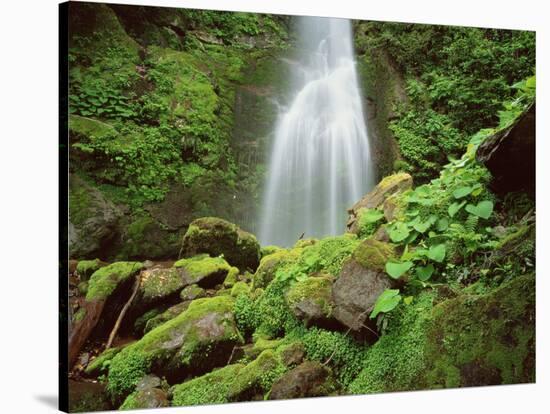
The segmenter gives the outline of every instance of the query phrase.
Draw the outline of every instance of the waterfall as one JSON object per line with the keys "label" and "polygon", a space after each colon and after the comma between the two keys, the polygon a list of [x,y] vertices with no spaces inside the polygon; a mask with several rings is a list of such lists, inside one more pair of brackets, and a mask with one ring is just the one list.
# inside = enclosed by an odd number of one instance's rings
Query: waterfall
{"label": "waterfall", "polygon": [[290,106],[281,112],[277,122],[267,175],[261,216],[259,237],[262,244],[293,245],[303,232],[306,238],[340,234],[345,231],[346,210],[373,186],[373,171],[359,85],[353,55],[351,22],[344,19],[304,17],[299,20],[300,57],[293,65],[295,91]]}

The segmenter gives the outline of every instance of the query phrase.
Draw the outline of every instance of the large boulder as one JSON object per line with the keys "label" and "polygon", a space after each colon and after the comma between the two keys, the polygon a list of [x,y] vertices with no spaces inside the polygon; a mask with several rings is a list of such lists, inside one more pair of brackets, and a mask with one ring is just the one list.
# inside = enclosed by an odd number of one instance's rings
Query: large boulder
{"label": "large boulder", "polygon": [[109,245],[116,237],[118,221],[122,214],[114,204],[105,198],[101,192],[72,173],[69,178],[69,254],[71,258],[89,257],[93,255],[104,256]]}
{"label": "large boulder", "polygon": [[254,235],[244,231],[234,224],[222,219],[213,217],[205,217],[193,221],[190,225],[183,239],[183,251],[186,257],[193,256],[202,253],[207,253],[214,257],[222,255],[230,264],[237,267],[242,271],[248,270],[255,271],[258,266],[260,258],[260,246]]}
{"label": "large boulder", "polygon": [[357,234],[359,230],[358,219],[360,209],[373,209],[382,206],[387,198],[397,193],[406,191],[412,187],[413,181],[412,177],[407,173],[401,172],[399,173],[385,177],[372,191],[367,194],[352,207],[348,211],[349,216],[347,224],[347,228],[348,232]]}
{"label": "large boulder", "polygon": [[335,383],[330,378],[331,373],[329,369],[317,362],[306,361],[285,374],[277,381],[272,386],[269,396],[270,400],[299,398],[325,396],[335,391]]}
{"label": "large boulder", "polygon": [[525,191],[533,195],[535,191],[535,169],[536,163],[535,156],[536,134],[535,128],[536,116],[535,104],[533,104],[514,124],[486,139],[477,149],[476,158],[488,168],[492,175],[491,188],[496,192],[502,194],[515,191]]}
{"label": "large boulder", "polygon": [[169,403],[167,393],[162,388],[162,383],[161,379],[153,375],[146,375],[138,383],[134,392],[128,396],[119,409],[120,410],[129,410],[136,409],[155,408],[168,407]]}
{"label": "large boulder", "polygon": [[234,347],[244,342],[237,328],[233,314],[234,300],[229,296],[218,297],[197,299],[190,304],[188,309],[172,319],[149,332],[138,341],[126,347],[114,357],[110,365],[108,379],[110,392],[115,396],[122,397],[130,393],[145,374],[150,373],[166,377],[169,382],[178,382],[188,377],[207,372],[216,367],[226,364]]}
{"label": "large boulder", "polygon": [[392,282],[385,273],[372,269],[365,268],[356,260],[352,258],[345,263],[339,276],[332,289],[332,298],[334,303],[333,316],[344,325],[356,332],[361,331],[367,321],[377,299],[384,290],[392,287]]}
{"label": "large boulder", "polygon": [[69,379],[68,394],[68,402],[69,412],[84,412],[107,411],[113,409],[107,391],[106,393],[105,384],[89,382],[80,382]]}

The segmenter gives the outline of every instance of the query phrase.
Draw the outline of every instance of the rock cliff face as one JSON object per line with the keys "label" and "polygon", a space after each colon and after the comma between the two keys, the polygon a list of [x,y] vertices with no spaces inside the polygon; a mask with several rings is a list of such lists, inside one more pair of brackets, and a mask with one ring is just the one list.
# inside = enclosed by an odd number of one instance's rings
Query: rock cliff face
{"label": "rock cliff face", "polygon": [[192,220],[202,216],[215,215],[236,222],[249,231],[255,231],[256,216],[264,170],[266,148],[277,113],[277,101],[282,102],[287,90],[289,65],[284,58],[289,55],[290,19],[284,16],[258,16],[244,13],[232,15],[228,21],[221,12],[208,12],[202,17],[183,9],[76,3],[70,5],[70,128],[71,192],[70,255],[75,258],[132,259],[177,258],[182,238]]}

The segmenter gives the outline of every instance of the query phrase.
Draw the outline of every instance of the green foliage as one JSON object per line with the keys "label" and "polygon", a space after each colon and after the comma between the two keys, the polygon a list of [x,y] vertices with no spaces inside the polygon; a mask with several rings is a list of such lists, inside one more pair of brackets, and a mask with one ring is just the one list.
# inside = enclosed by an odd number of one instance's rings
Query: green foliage
{"label": "green foliage", "polygon": [[358,229],[359,227],[358,235],[361,239],[369,236],[373,234],[381,223],[384,216],[383,212],[376,209],[371,209],[361,208],[358,212]]}
{"label": "green foliage", "polygon": [[343,333],[326,330],[314,327],[304,332],[295,332],[290,336],[298,335],[299,339],[303,342],[306,353],[307,359],[323,363],[327,363],[333,370],[339,382],[345,386],[349,385],[361,368],[365,353],[365,347],[356,342],[351,338]]}
{"label": "green foliage", "polygon": [[413,267],[413,263],[409,261],[401,263],[399,262],[395,262],[389,261],[391,262],[387,262],[385,267],[386,271],[392,278],[397,279],[400,277],[408,271]]}
{"label": "green foliage", "polygon": [[386,289],[377,299],[374,306],[373,310],[370,315],[370,318],[373,319],[381,312],[387,313],[393,310],[400,302],[402,298],[400,294],[398,289]]}
{"label": "green foliage", "polygon": [[132,392],[139,381],[149,370],[151,363],[143,353],[137,352],[126,352],[124,353],[119,353],[110,361],[107,389],[113,398],[116,399],[127,395]]}
{"label": "green foliage", "polygon": [[143,266],[142,263],[136,262],[117,262],[104,267],[94,272],[90,279],[86,300],[90,301],[97,300],[106,300],[120,284],[141,270]]}

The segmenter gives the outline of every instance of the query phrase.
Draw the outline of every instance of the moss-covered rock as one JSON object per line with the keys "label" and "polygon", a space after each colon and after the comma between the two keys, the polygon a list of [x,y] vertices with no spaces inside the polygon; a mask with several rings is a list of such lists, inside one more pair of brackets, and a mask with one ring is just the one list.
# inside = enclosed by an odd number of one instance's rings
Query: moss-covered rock
{"label": "moss-covered rock", "polygon": [[117,262],[101,268],[93,273],[90,279],[86,299],[88,301],[106,300],[116,289],[120,284],[136,274],[142,269],[143,265],[139,262]]}
{"label": "moss-covered rock", "polygon": [[273,280],[278,269],[282,268],[282,267],[298,260],[301,250],[297,249],[293,249],[289,250],[285,249],[279,249],[273,253],[262,258],[258,267],[253,277],[252,289],[260,288],[264,288]]}
{"label": "moss-covered rock", "polygon": [[142,271],[139,290],[139,297],[135,303],[143,306],[162,302],[166,298],[177,296],[182,289],[190,283],[190,278],[183,268],[152,268]]}
{"label": "moss-covered rock", "polygon": [[426,347],[427,373],[427,383],[430,388],[474,386],[535,382],[535,279],[533,274],[519,277],[490,293],[478,297],[465,295],[438,304],[433,311],[433,323],[428,331],[428,342]]}
{"label": "moss-covered rock", "polygon": [[329,369],[317,362],[306,361],[283,375],[279,380],[274,383],[269,394],[269,400],[315,397],[330,395],[336,391],[336,382],[330,378],[331,373]]}
{"label": "moss-covered rock", "polygon": [[82,260],[78,262],[76,269],[81,281],[85,281],[89,279],[92,274],[101,267],[107,266],[107,263],[103,262],[96,258],[97,259],[91,260]]}
{"label": "moss-covered rock", "polygon": [[232,266],[225,279],[222,285],[226,288],[232,288],[239,279],[239,269],[236,267]]}
{"label": "moss-covered rock", "polygon": [[261,247],[260,256],[260,258],[270,255],[278,251],[283,249],[282,247],[276,246],[268,245],[270,246],[265,246]]}
{"label": "moss-covered rock", "polygon": [[184,301],[170,307],[163,312],[150,318],[145,324],[143,331],[144,335],[157,327],[181,314],[183,312],[189,308],[191,301]]}
{"label": "moss-covered rock", "polygon": [[188,286],[181,291],[180,294],[180,299],[183,301],[191,301],[195,299],[201,298],[206,296],[206,291],[202,288],[199,286],[195,284]]}
{"label": "moss-covered rock", "polygon": [[378,241],[373,238],[367,239],[357,246],[353,253],[353,258],[366,269],[370,269],[380,272],[385,272],[385,265],[388,261],[388,260],[396,255],[395,249],[392,244]]}
{"label": "moss-covered rock", "polygon": [[495,290],[479,295],[465,293],[434,305],[436,297],[435,292],[425,292],[414,298],[412,304],[403,306],[393,313],[387,330],[376,343],[367,350],[363,363],[364,368],[348,388],[349,393],[357,394],[411,390],[504,384],[533,382],[535,378],[535,281],[533,274],[517,278]]}
{"label": "moss-covered rock", "polygon": [[107,374],[110,362],[114,357],[117,354],[121,351],[122,347],[114,347],[105,350],[90,362],[85,369],[85,374],[96,377],[102,374]]}
{"label": "moss-covered rock", "polygon": [[108,380],[109,391],[116,397],[127,396],[146,373],[153,373],[165,377],[172,382],[194,375],[201,374],[226,363],[234,346],[244,342],[235,324],[233,313],[234,301],[229,295],[220,297],[196,299],[190,305],[188,309],[172,319],[149,332],[138,341],[128,346],[115,356],[110,365]]}
{"label": "moss-covered rock", "polygon": [[147,388],[142,390],[138,390],[129,395],[119,409],[120,410],[126,410],[143,409],[154,408],[169,407],[169,401],[166,392],[158,388]]}
{"label": "moss-covered rock", "polygon": [[211,288],[219,284],[223,283],[232,268],[222,257],[210,257],[206,255],[200,255],[187,259],[181,259],[174,263],[173,268],[184,270],[184,276],[185,284],[197,284],[201,287],[206,288]]}
{"label": "moss-covered rock", "polygon": [[253,361],[246,365],[242,364],[232,364],[202,376],[173,387],[172,392],[173,396],[172,405],[177,406],[209,404],[236,401],[246,401],[264,399],[264,396],[271,387],[272,383],[284,373],[286,369],[276,352],[269,349],[264,351]]}
{"label": "moss-covered rock", "polygon": [[84,382],[79,382],[69,379],[69,389],[68,402],[69,412],[73,412],[77,413],[82,412],[86,412],[105,411],[113,409],[108,394],[105,389],[105,385],[100,383]]}
{"label": "moss-covered rock", "polygon": [[359,230],[359,222],[358,218],[360,209],[374,209],[383,205],[384,201],[392,195],[401,192],[403,192],[411,188],[413,183],[412,177],[407,173],[401,172],[386,177],[380,181],[374,189],[367,194],[352,207],[348,210],[349,216],[347,224],[348,232],[357,234]]}
{"label": "moss-covered rock", "polygon": [[292,285],[286,295],[287,302],[296,317],[304,322],[306,326],[317,324],[323,325],[328,323],[332,316],[332,310],[333,306],[332,297],[332,285],[334,278],[330,275],[318,275],[320,276],[309,277]]}
{"label": "moss-covered rock", "polygon": [[249,269],[253,271],[258,267],[260,256],[260,246],[256,239],[253,235],[242,230],[234,224],[219,218],[211,217],[206,217],[195,220],[191,223],[183,239],[183,250],[187,256],[191,256],[202,253],[207,253],[213,256],[217,256],[221,255],[232,265],[236,266],[242,271]]}
{"label": "moss-covered rock", "polygon": [[235,298],[242,294],[246,295],[250,293],[251,287],[250,289],[250,285],[245,282],[242,281],[238,281],[231,289],[231,296],[235,297]]}

